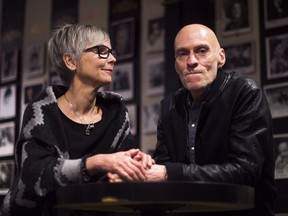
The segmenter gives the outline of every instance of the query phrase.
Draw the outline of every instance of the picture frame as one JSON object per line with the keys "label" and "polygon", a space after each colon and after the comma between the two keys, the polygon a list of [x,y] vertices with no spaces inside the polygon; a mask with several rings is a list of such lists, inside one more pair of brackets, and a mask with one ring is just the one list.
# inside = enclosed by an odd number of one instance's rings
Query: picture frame
{"label": "picture frame", "polygon": [[0,87],[0,120],[6,119],[13,118],[16,116],[16,93],[16,84],[11,84],[9,85],[5,85]]}
{"label": "picture frame", "polygon": [[23,83],[23,87],[22,92],[23,92],[22,97],[22,104],[25,106],[30,102],[43,90],[46,85],[45,84],[45,80],[42,78],[37,78],[39,79],[35,79],[27,81]]}
{"label": "picture frame", "polygon": [[285,83],[279,83],[275,84],[267,85],[263,87],[271,112],[273,118],[277,118],[286,117],[288,116],[288,82],[283,82]]}
{"label": "picture frame", "polygon": [[267,79],[272,79],[277,78],[288,77],[288,43],[287,45],[288,38],[288,34],[282,34],[280,35],[276,35],[269,37],[266,38],[266,53]]}
{"label": "picture frame", "polygon": [[19,54],[19,50],[15,48],[16,49],[11,50],[3,51],[1,57],[1,82],[4,83],[12,81],[14,81],[17,79],[18,69]]}
{"label": "picture frame", "polygon": [[131,134],[135,136],[136,134],[137,136],[137,109],[136,104],[127,104],[126,106],[128,110],[128,114],[130,122],[130,128]]}
{"label": "picture frame", "polygon": [[117,21],[111,23],[111,43],[114,50],[116,50],[117,56],[117,60],[129,59],[130,58],[134,57],[135,47],[135,19],[133,18],[128,18]]}
{"label": "picture frame", "polygon": [[273,137],[273,141],[275,148],[275,179],[288,179],[288,134],[275,134]]}
{"label": "picture frame", "polygon": [[285,0],[280,1],[270,0],[264,0],[265,28],[268,29],[279,27],[283,26],[288,25],[288,2]]}
{"label": "picture frame", "polygon": [[223,71],[235,71],[245,75],[247,75],[255,73],[255,66],[254,47],[253,42],[249,41],[247,42],[242,42],[242,43],[225,46],[223,47],[225,51],[226,55],[226,61],[224,66],[223,67]]}
{"label": "picture frame", "polygon": [[109,90],[119,93],[123,98],[125,100],[132,100],[134,97],[134,64],[131,62],[128,62],[124,63],[118,63],[114,68],[112,78],[112,82],[109,87]]}
{"label": "picture frame", "polygon": [[164,18],[162,17],[158,17],[160,18],[156,18],[148,20],[147,25],[147,35],[146,46],[146,50],[148,53],[159,52],[163,51],[164,49],[165,35],[164,22]]}
{"label": "picture frame", "polygon": [[52,71],[50,71],[49,74],[49,85],[59,85],[63,86],[64,85],[60,77],[57,73],[58,72]]}
{"label": "picture frame", "polygon": [[8,121],[10,122],[6,122],[0,123],[0,158],[3,157],[7,157],[12,156],[14,155],[15,137],[15,122],[13,121]]}
{"label": "picture frame", "polygon": [[2,160],[4,161],[0,161],[0,171],[1,175],[0,188],[0,195],[5,195],[8,191],[11,185],[12,185],[13,179],[15,175],[15,164],[14,160]]}
{"label": "picture frame", "polygon": [[160,105],[159,101],[153,101],[155,102],[151,102],[144,105],[142,111],[142,123],[143,133],[147,135],[151,134],[155,134],[157,131],[157,126],[159,115],[160,109]]}
{"label": "picture frame", "polygon": [[252,31],[252,19],[251,17],[252,5],[250,0],[221,0],[220,9],[221,25],[221,29],[223,36],[239,35],[240,34],[246,33],[250,31]]}
{"label": "picture frame", "polygon": [[25,73],[26,77],[30,77],[29,78],[37,76],[43,75],[45,70],[45,44],[43,43],[37,43],[30,45],[27,49],[27,53],[25,61],[25,67],[26,65]]}
{"label": "picture frame", "polygon": [[146,92],[148,96],[152,96],[162,94],[164,93],[165,87],[164,79],[165,75],[165,68],[164,56],[160,56],[153,58],[149,58],[146,63],[146,71],[145,76],[146,88]]}

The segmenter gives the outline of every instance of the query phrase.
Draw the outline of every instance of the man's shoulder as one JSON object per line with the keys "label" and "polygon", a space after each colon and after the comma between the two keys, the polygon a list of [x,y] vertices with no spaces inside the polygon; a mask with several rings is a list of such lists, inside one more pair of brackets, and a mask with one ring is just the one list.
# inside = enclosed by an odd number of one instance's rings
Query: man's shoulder
{"label": "man's shoulder", "polygon": [[243,85],[249,87],[247,88],[255,89],[259,89],[260,87],[260,86],[257,81],[251,78],[239,73],[233,72],[235,73],[231,73],[231,77],[230,81],[236,83],[234,84],[238,86]]}

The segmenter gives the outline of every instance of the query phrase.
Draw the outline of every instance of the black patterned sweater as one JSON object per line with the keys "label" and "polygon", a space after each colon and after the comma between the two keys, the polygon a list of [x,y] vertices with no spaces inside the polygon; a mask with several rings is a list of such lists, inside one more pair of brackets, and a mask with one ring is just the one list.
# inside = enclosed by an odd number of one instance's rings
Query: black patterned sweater
{"label": "black patterned sweater", "polygon": [[[57,98],[64,94],[68,88],[61,86],[49,86],[44,91],[39,94],[33,102],[28,104],[24,113],[21,131],[19,138],[16,144],[15,157],[17,171],[12,186],[6,195],[2,205],[0,215],[6,216],[39,215],[54,215],[53,205],[55,204],[55,192],[58,187],[73,184],[85,183],[81,170],[81,164],[82,158],[76,159],[71,159],[68,152],[68,144],[61,116],[61,112],[57,104]],[[108,153],[125,150],[139,147],[134,144],[130,131],[128,113],[122,97],[119,94],[110,92],[97,92],[97,105],[104,106],[109,112],[111,122],[106,125],[105,131],[96,142],[103,142],[111,146]]]}

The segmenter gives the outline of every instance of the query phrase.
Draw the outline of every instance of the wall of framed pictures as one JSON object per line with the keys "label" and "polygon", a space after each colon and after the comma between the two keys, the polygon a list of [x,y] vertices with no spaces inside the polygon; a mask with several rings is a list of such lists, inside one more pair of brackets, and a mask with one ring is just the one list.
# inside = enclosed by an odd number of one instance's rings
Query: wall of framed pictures
{"label": "wall of framed pictures", "polygon": [[263,0],[259,1],[241,0],[220,0],[217,6],[217,33],[226,51],[228,65],[227,63],[223,69],[227,71],[234,70],[244,74],[253,78],[262,86],[270,107],[273,120],[274,130],[275,164],[275,175],[277,190],[277,199],[276,208],[278,212],[288,212],[288,208],[284,200],[287,200],[288,186],[288,126],[288,46],[288,1],[283,1]]}
{"label": "wall of framed pictures", "polygon": [[[172,52],[173,44],[166,44],[174,39],[174,34],[180,27],[183,21],[192,20],[191,7],[183,7],[184,4],[197,6],[197,0],[178,1],[181,9],[181,13],[170,13],[166,16],[169,7],[177,1],[151,0],[60,0],[41,1],[37,0],[0,0],[1,9],[5,8],[0,18],[1,24],[0,73],[0,172],[5,173],[6,179],[0,186],[0,195],[6,193],[8,186],[13,178],[14,146],[21,124],[21,120],[26,104],[37,95],[39,91],[49,84],[61,84],[60,80],[54,71],[50,71],[46,53],[46,45],[51,31],[57,25],[64,22],[76,22],[94,24],[108,31],[111,35],[111,41],[118,54],[113,81],[105,90],[116,91],[122,95],[128,107],[132,133],[144,152],[152,153],[156,143],[156,129],[159,111],[159,101],[173,88],[179,87],[175,76],[172,55],[167,58]],[[205,8],[213,2],[216,12],[204,14],[200,9],[195,12],[193,19],[196,22],[200,16],[206,16],[210,23],[214,28],[227,55],[227,63],[223,69],[227,71],[235,70],[248,76],[260,83],[267,97],[273,118],[276,156],[275,160],[277,164],[275,174],[280,195],[277,205],[278,212],[288,212],[285,201],[288,190],[288,158],[283,156],[288,150],[288,20],[288,1],[258,0],[223,0],[209,1]],[[174,27],[173,31],[165,29],[169,25]],[[12,14],[17,14],[17,18],[10,18]]]}

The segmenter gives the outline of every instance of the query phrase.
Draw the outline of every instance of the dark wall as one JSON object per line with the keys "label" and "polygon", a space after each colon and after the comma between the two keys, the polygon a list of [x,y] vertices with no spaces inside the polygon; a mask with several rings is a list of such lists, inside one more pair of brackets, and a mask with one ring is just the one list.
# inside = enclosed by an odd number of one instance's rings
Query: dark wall
{"label": "dark wall", "polygon": [[196,23],[200,23],[206,25],[215,31],[215,14],[214,10],[215,6],[215,1],[211,0],[179,0],[177,1],[165,1],[165,29],[166,33],[165,38],[165,75],[165,93],[166,95],[173,92],[181,86],[181,83],[176,72],[174,68],[174,39],[178,31],[184,26],[188,24]]}

